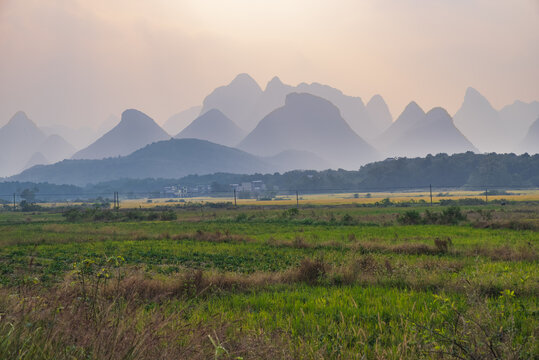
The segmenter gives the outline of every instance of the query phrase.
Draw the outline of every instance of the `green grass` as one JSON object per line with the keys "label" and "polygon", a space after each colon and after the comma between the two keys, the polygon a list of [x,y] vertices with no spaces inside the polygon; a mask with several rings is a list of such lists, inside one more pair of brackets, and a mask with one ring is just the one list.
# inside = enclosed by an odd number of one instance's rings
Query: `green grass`
{"label": "green grass", "polygon": [[[533,229],[518,231],[511,221],[537,223],[539,207],[528,204],[503,207],[489,206],[493,213],[487,216],[481,212],[487,207],[465,207],[468,219],[456,225],[399,225],[396,219],[406,208],[362,208],[354,206],[300,208],[299,214],[283,215],[284,208],[196,209],[177,209],[178,220],[158,221],[68,222],[58,213],[0,213],[0,290],[4,296],[0,304],[0,355],[9,358],[16,353],[27,352],[21,358],[54,358],[43,355],[62,351],[66,358],[151,358],[152,346],[173,358],[317,358],[321,359],[374,358],[452,358],[464,354],[456,344],[480,344],[469,350],[489,359],[489,334],[497,335],[494,353],[507,357],[517,350],[523,359],[537,356],[539,272],[539,232]],[[111,330],[109,322],[100,319],[99,310],[113,321],[121,319],[135,330],[121,336],[142,342],[136,354],[128,357],[118,348],[96,348],[101,328]],[[84,313],[80,324],[97,331],[88,341],[60,336],[69,322]],[[73,275],[73,265],[86,259],[95,262],[94,269],[85,276],[84,284],[95,290],[95,295],[77,295],[81,280]],[[322,263],[319,274],[302,281],[306,258]],[[127,277],[120,280],[106,259],[118,255],[126,259],[122,268]],[[116,281],[124,290],[103,287],[106,281],[96,277],[101,268],[111,273],[110,287]],[[151,329],[156,315],[165,326],[145,335],[145,329]],[[54,329],[53,343],[41,329],[44,322]],[[435,239],[451,240],[447,250],[438,248]],[[200,277],[191,277],[194,270],[201,270]],[[55,308],[67,308],[69,312],[54,312]],[[135,282],[127,286],[130,275]],[[429,208],[416,207],[421,213]]]}

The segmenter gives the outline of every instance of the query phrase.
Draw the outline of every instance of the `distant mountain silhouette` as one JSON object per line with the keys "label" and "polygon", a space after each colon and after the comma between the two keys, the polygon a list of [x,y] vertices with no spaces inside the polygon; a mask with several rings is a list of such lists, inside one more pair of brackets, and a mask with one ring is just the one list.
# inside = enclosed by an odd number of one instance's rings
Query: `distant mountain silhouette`
{"label": "distant mountain silhouette", "polygon": [[74,127],[68,126],[61,124],[53,124],[55,125],[44,126],[40,126],[40,129],[47,135],[58,135],[62,137],[66,141],[70,144],[77,149],[81,149],[86,147],[98,138],[97,132],[93,129],[87,126],[80,126]]}
{"label": "distant mountain silhouette", "polygon": [[181,132],[174,137],[177,138],[192,138],[205,140],[227,146],[236,146],[243,138],[245,134],[243,130],[236,125],[236,124],[220,111],[216,109],[212,109],[197,118]]}
{"label": "distant mountain silhouette", "polygon": [[274,166],[278,171],[283,172],[294,170],[323,170],[331,168],[329,163],[311,152],[292,150],[286,150],[274,156],[263,158],[268,162]]}
{"label": "distant mountain silhouette", "polygon": [[14,174],[21,171],[41,144],[45,141],[46,137],[45,133],[37,127],[35,123],[26,116],[25,112],[19,111],[11,118],[7,124],[0,128],[0,153],[2,156],[0,166],[0,177]]}
{"label": "distant mountain silhouette", "polygon": [[375,134],[370,135],[371,137],[378,135],[388,128],[393,123],[393,118],[385,101],[381,95],[374,95],[367,104],[366,107],[367,112],[374,127],[376,132]]}
{"label": "distant mountain silhouette", "polygon": [[518,151],[523,153],[526,152],[531,155],[539,153],[539,116],[534,123],[530,126],[526,135],[523,141],[519,144]]}
{"label": "distant mountain silhouette", "polygon": [[102,136],[111,130],[118,125],[121,120],[121,119],[116,116],[111,114],[100,124],[96,131],[96,139]]}
{"label": "distant mountain silhouette", "polygon": [[202,109],[202,106],[194,106],[172,116],[164,123],[162,127],[166,131],[170,134],[177,134],[190,124],[192,121],[198,117]]}
{"label": "distant mountain silhouette", "polygon": [[190,139],[172,139],[167,141],[162,141],[151,144],[126,156],[99,160],[66,160],[52,165],[40,166],[35,166],[10,179],[17,181],[48,182],[55,184],[68,184],[81,185],[125,178],[137,179],[148,178],[178,178],[192,174],[208,174],[218,172],[225,172],[246,174],[260,172],[271,172],[276,171],[275,167],[262,159],[240,150],[212,143],[204,140]]}
{"label": "distant mountain silhouette", "polygon": [[204,99],[201,115],[212,109],[217,109],[224,113],[225,115],[243,129],[246,130],[253,128],[258,120],[253,118],[254,109],[262,93],[261,89],[254,79],[247,74],[239,74],[230,84],[216,88],[215,90]]}
{"label": "distant mountain silhouette", "polygon": [[510,135],[511,139],[515,145],[519,143],[523,137],[525,137],[530,127],[539,116],[539,101],[534,101],[530,103],[526,103],[521,101],[515,101],[515,102],[502,108],[499,112],[500,116],[508,135]]}
{"label": "distant mountain silhouette", "polygon": [[393,129],[389,136],[396,136],[396,139],[389,145],[388,154],[394,156],[419,157],[429,154],[433,154],[444,153],[448,154],[461,153],[469,151],[475,152],[479,151],[474,146],[455,126],[452,119],[445,109],[438,107],[431,110],[424,116],[414,121],[415,116],[420,115],[422,111],[415,103],[411,103],[405,110],[398,120],[400,125],[398,130]]}
{"label": "distant mountain silhouette", "polygon": [[219,109],[239,126],[248,132],[254,129],[260,120],[274,110],[284,105],[286,96],[292,92],[307,93],[324,98],[339,108],[342,116],[357,134],[368,139],[374,138],[383,132],[391,123],[391,116],[381,96],[375,96],[371,105],[372,118],[367,110],[361,98],[344,95],[341,90],[317,83],[302,83],[294,87],[283,83],[278,77],[274,77],[267,85],[263,92],[256,82],[247,74],[239,74],[229,85],[220,87],[215,90],[204,100],[203,113],[213,108]]}
{"label": "distant mountain silhouette", "polygon": [[145,114],[137,110],[130,109],[123,112],[120,123],[100,138],[86,148],[73,155],[72,159],[101,159],[109,157],[123,156],[154,142],[165,140],[171,137],[152,119]]}
{"label": "distant mountain silhouette", "polygon": [[256,120],[255,121],[251,128],[246,130],[252,131],[259,121],[271,112],[276,109],[284,106],[286,97],[288,94],[294,92],[295,88],[292,86],[284,84],[276,75],[272,80],[268,82],[265,89],[259,98],[255,106],[252,118]]}
{"label": "distant mountain silhouette", "polygon": [[40,152],[35,152],[31,157],[25,165],[23,169],[27,169],[32,167],[36,165],[46,165],[50,163],[50,161]]}
{"label": "distant mountain silhouette", "polygon": [[70,157],[76,152],[75,148],[59,135],[49,135],[39,147],[38,150],[48,161],[49,163],[53,163]]}
{"label": "distant mountain silhouette", "polygon": [[458,129],[482,152],[501,152],[510,150],[512,139],[502,121],[499,113],[495,110],[487,99],[476,90],[471,87],[467,89],[463,103],[461,107],[454,116],[454,122]]}
{"label": "distant mountain silhouette", "polygon": [[320,97],[305,93],[292,93],[286,96],[285,106],[275,110],[261,120],[257,126],[237,147],[257,155],[266,156],[272,156],[286,150],[294,150],[307,151],[313,153],[329,162],[333,166],[348,168],[357,168],[361,165],[378,158],[378,154],[373,148],[354,132],[342,117],[338,108],[330,102]]}
{"label": "distant mountain silhouette", "polygon": [[387,130],[382,133],[373,144],[387,156],[395,156],[394,152],[396,149],[394,144],[402,138],[406,136],[408,131],[412,130],[416,123],[421,121],[425,117],[425,113],[418,104],[412,101],[412,102],[408,104],[402,113],[395,122],[392,123]]}
{"label": "distant mountain silhouette", "polygon": [[371,118],[361,98],[345,95],[339,90],[329,86],[316,83],[309,84],[301,83],[296,87],[295,91],[307,93],[321,97],[329,101],[337,107],[340,111],[341,115],[353,130],[364,139],[372,139],[379,135],[390,124],[380,124]]}

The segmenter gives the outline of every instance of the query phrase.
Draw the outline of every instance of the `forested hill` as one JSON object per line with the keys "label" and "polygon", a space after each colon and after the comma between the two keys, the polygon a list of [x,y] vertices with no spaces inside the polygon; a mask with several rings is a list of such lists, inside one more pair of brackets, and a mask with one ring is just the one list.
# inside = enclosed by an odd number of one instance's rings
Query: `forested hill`
{"label": "forested hill", "polygon": [[445,154],[439,154],[435,156],[429,155],[423,158],[417,158],[409,159],[405,158],[391,159],[366,165],[358,171],[359,185],[364,186],[399,187],[406,187],[423,186],[431,184],[437,186],[460,187],[464,186],[477,187],[489,186],[494,187],[516,187],[539,186],[539,154],[531,156],[527,154],[520,155],[510,154],[475,154],[471,152],[449,156]]}
{"label": "forested hill", "polygon": [[[358,171],[335,170],[317,171],[292,171],[284,173],[244,175],[221,173],[200,176],[192,175],[177,179],[126,179],[104,182],[84,187],[66,186],[13,182],[0,182],[0,194],[11,194],[26,188],[39,190],[37,197],[53,192],[57,194],[69,193],[91,197],[97,194],[104,195],[118,191],[123,194],[132,193],[140,193],[161,192],[165,186],[176,185],[211,185],[214,193],[226,193],[231,191],[230,184],[258,180],[262,180],[270,190],[289,191],[299,190],[303,192],[341,191],[346,190],[357,191],[398,190],[428,187],[430,183],[435,188],[445,187],[458,188],[462,187],[482,189],[486,187],[494,188],[539,187],[539,155],[489,154],[476,154],[470,152],[449,156],[445,154],[410,159],[406,158],[390,159],[365,165]],[[48,195],[43,199],[52,200]]]}
{"label": "forested hill", "polygon": [[272,188],[276,186],[281,190],[292,190],[296,189],[309,191],[332,190],[361,190],[408,189],[420,187],[427,187],[431,184],[436,187],[474,187],[483,189],[485,187],[539,187],[539,155],[531,156],[527,154],[518,156],[513,154],[476,154],[470,152],[451,156],[444,154],[432,155],[422,158],[402,158],[390,159],[365,165],[358,171],[335,170],[317,171],[291,171],[283,174],[253,175],[242,175],[216,174],[204,176],[189,176],[181,179],[181,184],[206,184],[217,183],[221,184],[240,183],[244,181],[261,180]]}

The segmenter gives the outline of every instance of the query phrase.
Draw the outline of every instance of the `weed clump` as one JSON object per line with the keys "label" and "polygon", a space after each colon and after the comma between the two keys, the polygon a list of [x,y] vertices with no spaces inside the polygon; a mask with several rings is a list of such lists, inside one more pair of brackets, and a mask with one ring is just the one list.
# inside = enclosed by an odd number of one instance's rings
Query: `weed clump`
{"label": "weed clump", "polygon": [[301,261],[301,262],[296,274],[296,280],[310,284],[315,284],[319,282],[327,273],[328,265],[319,259],[314,260],[306,258]]}
{"label": "weed clump", "polygon": [[420,213],[416,210],[409,210],[398,216],[397,219],[398,223],[402,225],[417,225],[423,223],[424,220],[422,218]]}
{"label": "weed clump", "polygon": [[448,237],[444,239],[439,238],[435,238],[434,242],[435,244],[435,246],[440,253],[447,253],[449,249],[452,245],[452,241],[451,238]]}

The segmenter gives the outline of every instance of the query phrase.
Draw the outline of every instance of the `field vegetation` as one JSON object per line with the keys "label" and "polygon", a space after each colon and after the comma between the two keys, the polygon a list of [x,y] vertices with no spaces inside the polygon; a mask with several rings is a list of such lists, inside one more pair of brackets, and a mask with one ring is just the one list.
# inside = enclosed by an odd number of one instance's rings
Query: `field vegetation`
{"label": "field vegetation", "polygon": [[465,202],[431,206],[414,201],[405,203],[378,200],[377,204],[311,205],[301,207],[189,203],[115,210],[99,207],[42,208],[31,212],[0,212],[0,359],[460,359],[535,359],[539,357],[539,204],[531,201],[469,205]]}

